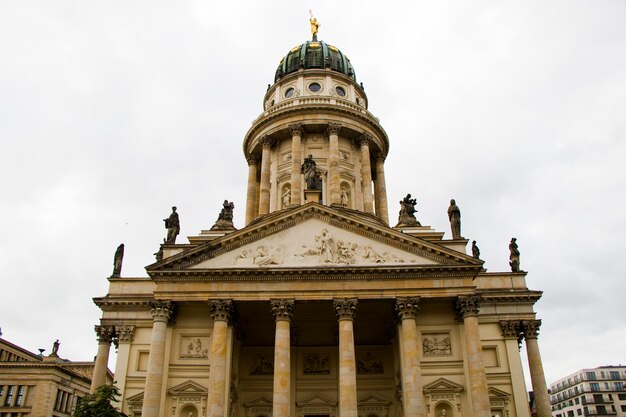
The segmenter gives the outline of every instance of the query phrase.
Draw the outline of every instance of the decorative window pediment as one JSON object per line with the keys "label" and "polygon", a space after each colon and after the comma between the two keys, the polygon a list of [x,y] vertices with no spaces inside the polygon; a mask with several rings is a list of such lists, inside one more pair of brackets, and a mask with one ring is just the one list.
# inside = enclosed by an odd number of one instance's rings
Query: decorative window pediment
{"label": "decorative window pediment", "polygon": [[445,392],[460,392],[464,390],[464,387],[461,385],[451,381],[444,378],[440,378],[428,384],[423,387],[423,391],[426,393]]}
{"label": "decorative window pediment", "polygon": [[366,417],[374,415],[378,417],[388,417],[388,408],[391,403],[392,402],[382,397],[378,396],[374,394],[370,394],[361,398],[358,402],[358,415],[361,417]]}
{"label": "decorative window pediment", "polygon": [[168,393],[171,395],[199,394],[208,394],[208,390],[203,386],[191,380],[185,382],[173,387],[168,390]]}
{"label": "decorative window pediment", "polygon": [[271,416],[273,408],[273,404],[272,400],[264,396],[261,396],[253,400],[243,404],[245,409],[245,413],[246,417]]}
{"label": "decorative window pediment", "polygon": [[324,415],[332,417],[336,416],[337,401],[331,399],[322,395],[317,394],[308,397],[296,403],[297,409],[297,416],[300,417],[315,415]]}
{"label": "decorative window pediment", "polygon": [[464,386],[444,378],[440,378],[422,387],[423,391],[426,396],[426,401],[427,411],[429,416],[438,416],[442,410],[446,410],[448,413],[448,417],[454,417],[455,413],[461,413],[461,402],[460,393],[464,390]]}

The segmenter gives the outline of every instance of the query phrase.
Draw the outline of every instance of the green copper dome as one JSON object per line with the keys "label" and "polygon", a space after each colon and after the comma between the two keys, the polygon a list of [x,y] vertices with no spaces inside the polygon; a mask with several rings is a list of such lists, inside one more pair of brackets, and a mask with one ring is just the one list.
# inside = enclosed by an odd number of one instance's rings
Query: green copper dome
{"label": "green copper dome", "polygon": [[348,58],[337,48],[322,41],[313,40],[304,43],[291,49],[287,55],[282,59],[276,71],[275,82],[285,75],[298,71],[299,69],[324,68],[329,68],[335,71],[342,73],[356,81],[355,72]]}

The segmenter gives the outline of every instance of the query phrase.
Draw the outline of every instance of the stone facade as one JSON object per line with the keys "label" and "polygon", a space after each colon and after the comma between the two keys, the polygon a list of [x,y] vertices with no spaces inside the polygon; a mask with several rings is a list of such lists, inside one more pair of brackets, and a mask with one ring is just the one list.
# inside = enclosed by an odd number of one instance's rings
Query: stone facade
{"label": "stone facade", "polygon": [[[244,153],[249,165],[245,227],[239,230],[205,232],[189,238],[189,244],[167,245],[162,260],[148,266],[146,278],[111,277],[108,295],[93,300],[104,311],[100,324],[121,336],[115,375],[122,392],[121,408],[132,417],[217,417],[462,417],[530,417],[518,341],[527,340],[534,385],[541,386],[543,375],[537,342],[538,322],[532,307],[542,294],[526,287],[525,272],[486,273],[481,260],[466,254],[467,239],[443,239],[444,233],[422,225],[390,228],[384,170],[389,144],[385,131],[367,108],[367,96],[353,76],[328,67],[299,69],[285,75],[279,70],[275,84],[266,91],[264,110],[244,137]],[[303,178],[303,163],[314,161],[322,186],[313,190]],[[107,344],[100,342],[99,356],[108,355]],[[328,48],[324,43],[311,42],[307,48]],[[547,390],[541,400],[548,404]]]}
{"label": "stone facade", "polygon": [[[30,352],[10,342],[0,338],[0,416],[15,417],[25,417],[50,416],[55,417],[70,416],[74,409],[78,400],[89,393],[95,362],[72,362],[59,358],[56,354],[44,357]],[[106,369],[105,363],[103,383],[113,383],[112,373]]]}

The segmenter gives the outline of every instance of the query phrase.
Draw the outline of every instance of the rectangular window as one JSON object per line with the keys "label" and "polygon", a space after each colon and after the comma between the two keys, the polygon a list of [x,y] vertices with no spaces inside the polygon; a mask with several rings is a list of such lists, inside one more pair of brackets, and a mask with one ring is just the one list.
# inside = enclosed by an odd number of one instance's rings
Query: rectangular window
{"label": "rectangular window", "polygon": [[598,383],[590,383],[590,387],[591,391],[600,391],[600,388]]}
{"label": "rectangular window", "polygon": [[596,410],[597,414],[604,415],[608,414],[605,406],[596,406]]}
{"label": "rectangular window", "polygon": [[626,401],[626,394],[618,394],[618,399],[622,401]]}
{"label": "rectangular window", "polygon": [[603,396],[602,394],[595,394],[593,395],[594,403],[600,404],[604,403]]}
{"label": "rectangular window", "polygon": [[569,410],[567,413],[567,416],[570,417],[574,417],[574,412],[573,410]]}
{"label": "rectangular window", "polygon": [[19,386],[16,397],[15,406],[21,406],[23,403],[24,396],[25,390],[25,386]]}
{"label": "rectangular window", "polygon": [[580,401],[578,397],[575,398],[575,403],[578,404],[580,404]]}
{"label": "rectangular window", "polygon": [[611,379],[614,380],[619,380],[620,378],[619,371],[611,371],[610,374]]}
{"label": "rectangular window", "polygon": [[604,379],[605,378],[605,374],[604,371],[601,371],[601,378]]}
{"label": "rectangular window", "polygon": [[577,410],[577,414],[578,416],[582,415],[582,411],[579,407]]}
{"label": "rectangular window", "polygon": [[622,412],[626,412],[626,405],[621,405],[621,410]]}
{"label": "rectangular window", "polygon": [[609,384],[608,383],[604,383],[604,385],[605,389],[609,389]]}
{"label": "rectangular window", "polygon": [[[615,382],[614,385],[616,391],[624,391],[624,383],[622,382]],[[621,393],[620,396],[622,395]],[[622,399],[621,397],[620,399]],[[626,399],[625,397],[624,399]]]}
{"label": "rectangular window", "polygon": [[7,406],[11,406],[12,404],[12,400],[14,393],[15,390],[15,386],[11,385],[13,386],[8,386],[8,387],[6,395],[6,399],[4,405]]}
{"label": "rectangular window", "polygon": [[595,372],[586,372],[586,378],[589,380],[596,380],[596,376]]}
{"label": "rectangular window", "polygon": [[2,400],[5,386],[1,385],[0,386],[0,405],[2,404]]}

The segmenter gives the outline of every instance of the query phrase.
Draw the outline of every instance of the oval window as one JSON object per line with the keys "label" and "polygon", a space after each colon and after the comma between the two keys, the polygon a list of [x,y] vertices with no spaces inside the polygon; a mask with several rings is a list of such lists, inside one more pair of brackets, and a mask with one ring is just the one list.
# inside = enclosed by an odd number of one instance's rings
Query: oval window
{"label": "oval window", "polygon": [[308,87],[311,92],[319,92],[321,89],[321,85],[318,83],[315,82],[310,84],[309,85]]}
{"label": "oval window", "polygon": [[285,91],[285,97],[288,98],[292,97],[294,95],[295,91],[295,90],[292,86]]}
{"label": "oval window", "polygon": [[346,96],[346,91],[343,87],[339,86],[338,85],[335,89],[336,92],[339,96],[344,97]]}

